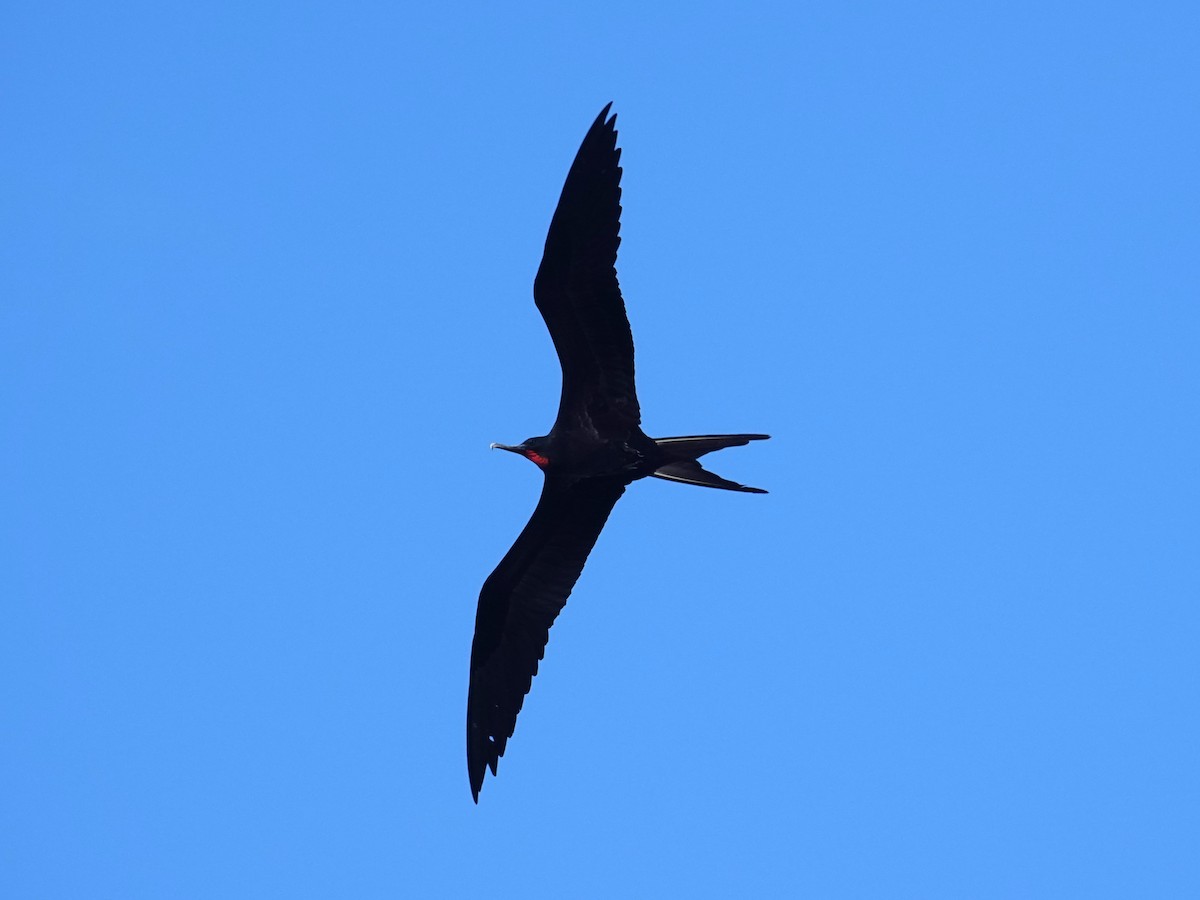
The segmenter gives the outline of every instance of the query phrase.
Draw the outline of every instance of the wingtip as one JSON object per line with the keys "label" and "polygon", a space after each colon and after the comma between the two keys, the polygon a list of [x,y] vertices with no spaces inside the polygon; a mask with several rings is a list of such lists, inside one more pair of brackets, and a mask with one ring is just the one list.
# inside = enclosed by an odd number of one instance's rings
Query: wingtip
{"label": "wingtip", "polygon": [[486,766],[476,770],[473,764],[469,763],[468,770],[470,788],[473,801],[477,806],[479,802],[479,798],[486,773]]}
{"label": "wingtip", "polygon": [[593,128],[605,128],[615,132],[616,119],[617,117],[616,113],[609,114],[614,101],[610,101],[602,108],[593,125]]}

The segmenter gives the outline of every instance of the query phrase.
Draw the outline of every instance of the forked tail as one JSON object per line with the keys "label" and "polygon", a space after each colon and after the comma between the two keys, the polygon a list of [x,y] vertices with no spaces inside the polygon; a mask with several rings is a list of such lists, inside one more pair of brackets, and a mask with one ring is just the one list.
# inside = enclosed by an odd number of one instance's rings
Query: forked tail
{"label": "forked tail", "polygon": [[671,437],[653,439],[668,460],[653,473],[654,477],[682,483],[750,493],[768,493],[762,489],[746,486],[720,477],[704,469],[696,460],[705,454],[728,447],[747,445],[750,441],[767,439],[769,435],[757,434],[728,434],[722,435]]}

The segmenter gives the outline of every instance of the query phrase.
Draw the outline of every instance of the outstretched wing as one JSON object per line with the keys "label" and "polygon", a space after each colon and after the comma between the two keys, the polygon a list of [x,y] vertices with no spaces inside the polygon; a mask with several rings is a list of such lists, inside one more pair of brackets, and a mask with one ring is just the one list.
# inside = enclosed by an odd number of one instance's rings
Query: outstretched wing
{"label": "outstretched wing", "polygon": [[582,428],[602,433],[622,433],[640,423],[640,409],[635,391],[633,341],[615,269],[620,223],[620,151],[616,146],[615,115],[607,119],[610,104],[603,109],[587,133],[569,171],[546,240],[544,254],[534,285],[535,300],[553,339],[563,372],[562,394],[555,429]]}
{"label": "outstretched wing", "polygon": [[626,487],[622,482],[608,479],[586,479],[570,483],[547,477],[535,512],[511,549],[484,583],[479,600],[471,658],[467,719],[467,760],[472,793],[476,801],[488,766],[494,774],[543,654],[550,628],[566,601],[612,509]]}

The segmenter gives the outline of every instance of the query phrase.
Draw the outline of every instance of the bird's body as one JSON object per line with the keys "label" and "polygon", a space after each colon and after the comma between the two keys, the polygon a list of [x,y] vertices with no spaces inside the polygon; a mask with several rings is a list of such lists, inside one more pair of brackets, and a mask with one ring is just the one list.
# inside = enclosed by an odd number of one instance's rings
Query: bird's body
{"label": "bird's body", "polygon": [[686,483],[752,493],[766,493],[707,473],[696,460],[703,454],[767,437],[759,434],[714,435],[652,439],[643,432],[634,379],[633,342],[615,271],[620,212],[620,151],[616,146],[615,117],[607,118],[607,105],[589,130],[570,169],[548,233],[544,255],[534,285],[535,302],[550,331],[564,375],[558,416],[549,434],[514,445],[492,444],[527,457],[546,475],[539,504],[515,544],[485,582],[479,600],[472,651],[467,721],[467,755],[472,794],[477,802],[486,769],[495,771],[544,651],[550,627],[568,597],[613,507],[631,481],[650,476]]}
{"label": "bird's body", "polygon": [[[604,434],[585,428],[554,429],[545,437],[528,439],[522,446],[531,449],[548,462],[543,465],[534,459],[547,474],[570,478],[611,476],[616,477],[628,476],[627,481],[652,474],[656,467],[653,463],[661,456],[654,441],[642,433],[640,428],[636,426],[619,435]],[[509,449],[503,445],[495,445],[503,449]]]}

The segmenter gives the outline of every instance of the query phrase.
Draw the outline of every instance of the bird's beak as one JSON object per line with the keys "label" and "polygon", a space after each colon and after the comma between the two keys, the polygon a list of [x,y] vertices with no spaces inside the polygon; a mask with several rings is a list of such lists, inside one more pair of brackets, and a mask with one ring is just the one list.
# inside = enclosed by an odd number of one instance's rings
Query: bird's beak
{"label": "bird's beak", "polygon": [[501,449],[520,454],[524,451],[518,446],[512,446],[494,442],[489,445],[489,449]]}

